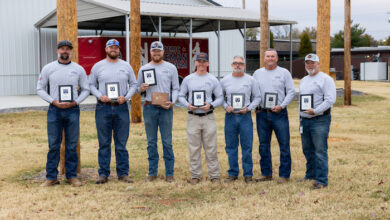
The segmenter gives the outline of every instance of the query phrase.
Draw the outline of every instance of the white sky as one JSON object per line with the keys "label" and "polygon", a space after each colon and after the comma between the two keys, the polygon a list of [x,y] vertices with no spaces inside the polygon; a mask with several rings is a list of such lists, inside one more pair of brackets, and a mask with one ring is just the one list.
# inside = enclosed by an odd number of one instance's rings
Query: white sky
{"label": "white sky", "polygon": [[[390,0],[351,0],[351,17],[354,23],[359,23],[362,27],[366,28],[366,32],[378,40],[384,39],[390,36],[390,11]],[[317,22],[316,18],[317,14],[317,0],[269,0],[269,16],[278,17],[284,19],[293,20],[298,22],[298,24],[293,26],[301,30],[305,27],[314,26],[315,28]],[[344,28],[344,0],[331,0],[331,35]],[[242,0],[213,0],[225,6],[236,7],[242,7]],[[249,10],[260,11],[260,0],[246,0],[246,8]]]}

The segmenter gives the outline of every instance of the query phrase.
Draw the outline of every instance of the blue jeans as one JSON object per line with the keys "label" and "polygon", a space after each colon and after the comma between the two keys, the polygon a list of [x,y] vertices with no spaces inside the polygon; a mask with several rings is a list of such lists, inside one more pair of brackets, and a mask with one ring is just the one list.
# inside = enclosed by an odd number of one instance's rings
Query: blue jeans
{"label": "blue jeans", "polygon": [[318,116],[312,119],[301,118],[300,124],[303,128],[303,132],[301,136],[303,152],[307,161],[306,166],[306,172],[305,179],[313,179],[317,182],[323,185],[328,185],[328,144],[327,142],[331,120],[331,114],[322,116]]}
{"label": "blue jeans", "polygon": [[109,177],[110,173],[111,149],[112,136],[114,137],[115,149],[116,165],[116,169],[118,177],[127,176],[129,171],[129,157],[126,145],[129,135],[130,123],[128,106],[127,102],[121,105],[115,106],[106,105],[99,103],[96,105],[95,116],[96,125],[99,144],[98,157],[98,161],[100,168],[98,172],[100,177],[101,176]]}
{"label": "blue jeans", "polygon": [[165,162],[165,176],[174,176],[174,162],[175,160],[172,145],[172,135],[173,107],[167,110],[158,106],[151,105],[149,104],[145,104],[143,110],[143,114],[147,139],[147,147],[149,166],[149,176],[157,176],[158,170],[159,155],[157,146],[158,136],[157,134],[159,126],[162,141],[163,149],[163,158]]}
{"label": "blue jeans", "polygon": [[229,166],[228,175],[231,176],[236,177],[239,175],[238,154],[238,146],[240,141],[242,153],[242,159],[243,177],[249,177],[253,176],[252,146],[253,144],[253,124],[251,114],[251,112],[249,112],[241,115],[230,113],[225,113],[225,140],[226,146],[225,150],[228,156]]}
{"label": "blue jeans", "polygon": [[79,135],[79,124],[80,110],[78,106],[73,107],[68,109],[60,109],[54,106],[55,105],[50,105],[47,114],[47,131],[48,135],[49,151],[47,155],[46,174],[46,178],[49,180],[57,180],[58,170],[57,168],[60,160],[60,147],[62,140],[62,131],[65,130],[65,159],[66,179],[77,178],[77,173],[78,157],[76,149],[78,141]]}
{"label": "blue jeans", "polygon": [[261,172],[263,176],[272,176],[272,166],[271,143],[272,131],[274,131],[279,144],[280,152],[280,157],[279,176],[285,178],[289,178],[291,173],[291,164],[290,143],[289,122],[287,109],[282,109],[281,113],[265,112],[260,111],[256,114],[257,130],[260,144],[259,147],[259,152],[261,157],[260,162]]}

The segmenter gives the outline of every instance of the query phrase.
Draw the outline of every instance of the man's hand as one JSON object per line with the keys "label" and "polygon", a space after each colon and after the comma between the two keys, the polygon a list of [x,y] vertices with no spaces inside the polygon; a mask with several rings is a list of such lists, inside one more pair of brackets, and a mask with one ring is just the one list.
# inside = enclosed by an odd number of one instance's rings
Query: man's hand
{"label": "man's hand", "polygon": [[241,109],[240,112],[242,114],[246,114],[248,111],[248,107],[245,107]]}
{"label": "man's hand", "polygon": [[51,103],[55,106],[61,109],[66,109],[71,108],[77,105],[77,103],[75,101],[71,102],[60,102],[57,100],[55,100]]}
{"label": "man's hand", "polygon": [[168,101],[164,104],[166,105],[161,105],[162,108],[166,109],[170,109],[174,104],[174,103]]}
{"label": "man's hand", "polygon": [[303,112],[308,114],[311,115],[315,115],[314,111],[315,110],[311,108]]}
{"label": "man's hand", "polygon": [[188,109],[192,112],[197,109],[199,108],[197,107],[195,107],[190,103],[188,107]]}
{"label": "man's hand", "polygon": [[225,112],[232,113],[234,110],[232,106],[227,106],[225,110],[227,111]]}
{"label": "man's hand", "polygon": [[126,101],[125,97],[123,96],[119,96],[117,100],[118,103],[121,104],[125,103]]}
{"label": "man's hand", "polygon": [[110,102],[111,100],[111,99],[104,95],[103,95],[101,96],[100,97],[100,101],[106,103],[106,102]]}
{"label": "man's hand", "polygon": [[283,108],[279,105],[274,106],[271,110],[272,110],[272,112],[276,113],[280,113],[282,109]]}
{"label": "man's hand", "polygon": [[141,92],[143,92],[149,89],[149,85],[145,83],[142,83],[140,89]]}
{"label": "man's hand", "polygon": [[206,112],[210,110],[210,104],[209,104],[205,102],[205,105],[199,108],[202,109],[200,110],[206,111]]}

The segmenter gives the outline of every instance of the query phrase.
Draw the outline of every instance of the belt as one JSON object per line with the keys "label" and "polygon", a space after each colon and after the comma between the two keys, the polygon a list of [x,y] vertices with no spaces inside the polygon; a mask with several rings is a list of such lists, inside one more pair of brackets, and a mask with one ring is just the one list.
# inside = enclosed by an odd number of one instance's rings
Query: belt
{"label": "belt", "polygon": [[201,117],[208,115],[212,113],[214,112],[212,111],[211,111],[204,113],[195,113],[191,111],[188,111],[189,114],[195,115]]}
{"label": "belt", "polygon": [[270,109],[260,108],[260,111],[263,112],[273,113],[274,112]]}
{"label": "belt", "polygon": [[146,101],[145,100],[144,105],[152,105],[152,102],[148,101]]}
{"label": "belt", "polygon": [[121,105],[117,102],[104,102],[98,101],[99,104],[111,106],[118,106]]}
{"label": "belt", "polygon": [[322,115],[318,115],[310,118],[301,117],[304,119],[313,120],[311,119],[316,119],[323,116],[329,115],[331,113],[331,109],[330,108],[328,109],[325,111],[324,111]]}

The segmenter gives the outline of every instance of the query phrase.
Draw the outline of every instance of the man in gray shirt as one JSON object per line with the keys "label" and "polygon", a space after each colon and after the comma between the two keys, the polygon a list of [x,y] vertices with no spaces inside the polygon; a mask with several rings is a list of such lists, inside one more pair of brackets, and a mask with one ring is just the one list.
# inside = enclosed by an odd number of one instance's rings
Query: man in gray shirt
{"label": "man in gray shirt", "polygon": [[[152,61],[140,68],[138,76],[138,87],[137,92],[141,93],[145,93],[145,102],[143,110],[143,114],[147,139],[147,152],[148,150],[149,171],[147,181],[154,181],[157,177],[159,156],[157,146],[157,133],[159,126],[162,141],[165,165],[166,182],[174,182],[174,155],[172,147],[172,132],[173,110],[173,104],[177,101],[179,90],[178,72],[175,66],[172,64],[163,60],[164,54],[164,47],[162,43],[157,40],[150,45],[150,50]],[[161,95],[168,95],[168,101],[159,105],[152,105],[152,100],[161,97]],[[145,83],[143,74],[144,72],[148,74],[152,77],[152,73],[155,78],[155,83],[149,84]]]}
{"label": "man in gray shirt", "polygon": [[[89,89],[87,77],[84,69],[76,63],[71,62],[70,58],[73,47],[71,42],[65,40],[58,43],[57,48],[58,60],[52,62],[44,66],[40,75],[37,85],[37,94],[44,100],[50,103],[47,115],[47,128],[49,147],[49,151],[47,155],[46,174],[46,181],[40,186],[52,186],[60,183],[57,179],[58,171],[57,167],[60,159],[60,147],[62,139],[62,132],[64,129],[65,135],[65,160],[66,176],[67,182],[74,186],[81,186],[81,182],[77,177],[78,156],[76,150],[79,137],[79,119],[80,113],[79,104],[89,96]],[[78,87],[82,88],[79,96],[78,94]]]}
{"label": "man in gray shirt", "polygon": [[131,99],[136,90],[136,79],[132,68],[129,63],[119,59],[120,46],[118,40],[112,39],[107,41],[105,50],[107,55],[106,58],[94,65],[89,78],[89,82],[92,94],[97,97],[98,101],[96,106],[95,117],[99,146],[98,160],[100,168],[99,171],[99,176],[96,182],[98,184],[106,183],[110,174],[111,144],[113,134],[115,146],[116,168],[119,181],[130,183],[134,182],[128,177],[129,167],[129,158],[126,146],[129,135],[130,123],[128,104],[127,101]]}
{"label": "man in gray shirt", "polygon": [[254,110],[261,100],[259,88],[257,81],[251,76],[244,72],[246,66],[244,58],[240,56],[235,56],[232,63],[233,73],[225,76],[221,81],[221,85],[225,96],[225,100],[223,106],[226,111],[225,120],[225,139],[226,147],[225,149],[228,156],[229,166],[228,175],[229,175],[225,182],[232,182],[237,180],[239,172],[238,161],[238,146],[240,141],[242,152],[242,161],[244,181],[249,184],[252,180],[253,172],[252,151],[253,139],[253,125],[251,111]]}
{"label": "man in gray shirt", "polygon": [[319,57],[315,54],[308,54],[305,58],[305,68],[309,75],[305,76],[300,82],[299,88],[300,128],[303,152],[307,161],[306,166],[306,174],[303,180],[316,180],[312,187],[315,189],[319,189],[328,186],[328,142],[327,142],[331,120],[331,109],[336,100],[336,89],[334,81],[331,77],[324,73],[319,71]]}
{"label": "man in gray shirt", "polygon": [[[209,178],[211,182],[216,183],[220,182],[220,172],[217,151],[217,136],[216,121],[213,112],[214,108],[222,104],[223,102],[223,98],[222,89],[218,81],[214,76],[207,72],[207,67],[209,66],[208,55],[204,53],[197,54],[195,63],[196,67],[196,72],[185,77],[182,83],[179,95],[179,99],[180,103],[187,107],[188,111],[187,128],[187,135],[189,152],[191,179],[191,184],[195,184],[199,183],[202,175],[202,163],[201,150],[203,145],[208,166]],[[213,95],[215,96],[215,100],[213,100]]]}
{"label": "man in gray shirt", "polygon": [[288,118],[287,105],[292,101],[295,96],[295,92],[294,85],[291,74],[287,69],[277,66],[278,56],[276,50],[272,49],[267,49],[264,57],[265,67],[256,70],[253,76],[259,84],[262,100],[256,114],[257,130],[260,144],[259,147],[259,152],[261,157],[260,164],[262,177],[255,181],[268,181],[272,180],[272,168],[271,143],[272,131],[274,131],[279,144],[280,152],[280,157],[279,176],[278,183],[283,183],[289,180],[291,172],[290,136],[289,129],[289,122]]}

